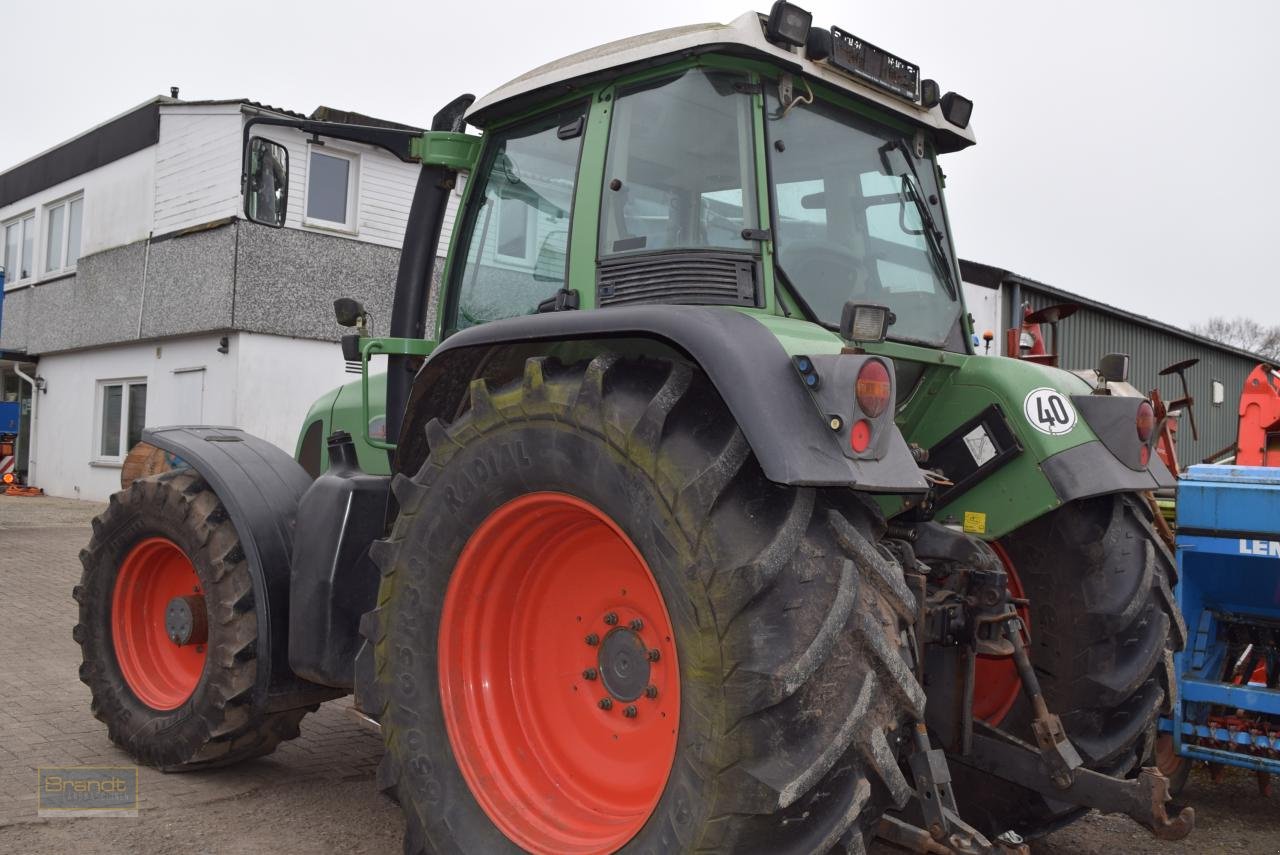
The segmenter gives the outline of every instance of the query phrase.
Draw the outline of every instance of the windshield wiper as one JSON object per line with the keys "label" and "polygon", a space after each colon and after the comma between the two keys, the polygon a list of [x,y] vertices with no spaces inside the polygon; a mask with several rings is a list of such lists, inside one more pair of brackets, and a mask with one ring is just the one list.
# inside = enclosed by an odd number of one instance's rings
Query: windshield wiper
{"label": "windshield wiper", "polygon": [[[916,168],[914,156],[904,141],[899,139],[891,141],[881,148],[882,159],[891,174],[899,175],[906,185],[908,195],[912,200],[923,223],[926,240],[935,264],[939,268],[945,285],[953,298],[958,297],[958,288],[955,281],[951,263],[942,245],[944,237],[923,195],[922,184]],[[902,155],[907,171],[895,170],[889,164],[888,151],[898,150]]]}

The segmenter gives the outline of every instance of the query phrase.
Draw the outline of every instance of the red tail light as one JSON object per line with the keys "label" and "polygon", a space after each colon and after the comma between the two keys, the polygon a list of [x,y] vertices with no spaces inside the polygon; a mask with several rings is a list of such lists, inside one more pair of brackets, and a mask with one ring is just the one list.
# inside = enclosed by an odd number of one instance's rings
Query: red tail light
{"label": "red tail light", "polygon": [[1138,437],[1142,443],[1148,443],[1154,431],[1155,421],[1154,411],[1152,406],[1149,402],[1143,401],[1139,406],[1136,417],[1136,428]]}
{"label": "red tail light", "polygon": [[860,369],[856,382],[856,400],[859,407],[866,416],[873,419],[881,415],[889,407],[891,394],[891,383],[889,373],[884,363],[877,359],[869,359]]}
{"label": "red tail light", "polygon": [[859,454],[865,451],[869,447],[871,438],[871,432],[870,423],[864,419],[859,419],[852,427],[850,433],[850,444],[851,448],[854,452]]}

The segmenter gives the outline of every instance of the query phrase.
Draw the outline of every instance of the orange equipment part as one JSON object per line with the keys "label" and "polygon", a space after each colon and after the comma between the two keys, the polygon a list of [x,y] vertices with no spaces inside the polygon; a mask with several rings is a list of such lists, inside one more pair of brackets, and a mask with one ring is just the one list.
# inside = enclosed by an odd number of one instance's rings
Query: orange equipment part
{"label": "orange equipment part", "polygon": [[1280,382],[1271,366],[1264,363],[1256,366],[1246,379],[1240,399],[1236,465],[1242,465],[1280,467]]}

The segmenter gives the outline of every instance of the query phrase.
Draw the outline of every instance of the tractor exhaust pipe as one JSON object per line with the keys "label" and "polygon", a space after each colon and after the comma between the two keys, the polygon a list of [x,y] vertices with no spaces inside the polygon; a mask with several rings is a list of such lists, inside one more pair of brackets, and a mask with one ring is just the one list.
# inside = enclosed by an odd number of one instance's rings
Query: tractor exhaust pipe
{"label": "tractor exhaust pipe", "polygon": [[[407,222],[395,286],[389,332],[393,338],[424,338],[426,314],[442,225],[450,193],[456,179],[456,171],[440,166],[424,166],[419,175]],[[386,412],[387,442],[398,443],[412,378],[408,356],[389,356],[388,363]],[[475,95],[465,94],[453,100],[433,117],[431,130],[460,132],[463,128],[465,112],[475,100]]]}

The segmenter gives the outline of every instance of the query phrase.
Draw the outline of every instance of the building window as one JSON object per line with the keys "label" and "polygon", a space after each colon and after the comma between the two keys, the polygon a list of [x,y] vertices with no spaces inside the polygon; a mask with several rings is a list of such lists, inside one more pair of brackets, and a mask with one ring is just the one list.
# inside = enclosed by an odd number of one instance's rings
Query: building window
{"label": "building window", "polygon": [[336,151],[326,147],[323,151],[316,148],[311,149],[308,160],[308,174],[304,221],[305,225],[355,232],[356,219],[357,179],[359,171],[359,159],[357,155]]}
{"label": "building window", "polygon": [[31,279],[33,272],[34,240],[35,234],[35,219],[33,213],[29,213],[8,222],[4,226],[4,264],[6,285],[15,285]]}
{"label": "building window", "polygon": [[1223,382],[1218,380],[1212,380],[1211,393],[1211,400],[1213,405],[1220,406],[1224,403],[1225,397],[1225,390]]}
{"label": "building window", "polygon": [[97,388],[97,435],[95,445],[95,459],[106,462],[120,462],[141,439],[142,431],[145,425],[147,383],[144,378],[139,379],[100,381]]}
{"label": "building window", "polygon": [[83,204],[83,197],[75,197],[48,206],[45,210],[45,251],[46,255],[44,269],[46,274],[56,274],[75,270],[80,251]]}

